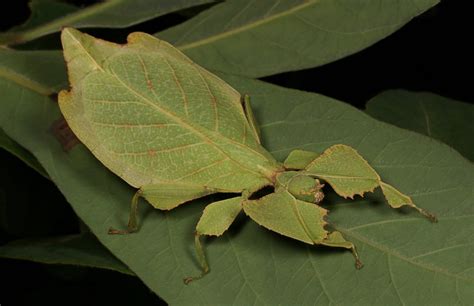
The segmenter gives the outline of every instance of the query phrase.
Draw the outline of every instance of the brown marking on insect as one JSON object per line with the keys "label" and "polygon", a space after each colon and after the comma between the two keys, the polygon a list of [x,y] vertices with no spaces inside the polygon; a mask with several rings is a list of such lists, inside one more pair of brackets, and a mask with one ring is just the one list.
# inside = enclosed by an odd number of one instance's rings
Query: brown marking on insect
{"label": "brown marking on insect", "polygon": [[50,128],[50,131],[60,144],[65,152],[69,152],[74,146],[80,143],[80,141],[75,135],[70,128],[64,118],[61,118],[55,121],[54,121]]}
{"label": "brown marking on insect", "polygon": [[151,149],[149,150],[148,151],[148,156],[152,156],[151,157],[156,155],[156,150]]}
{"label": "brown marking on insect", "polygon": [[153,90],[154,88],[152,83],[150,79],[146,79],[148,80],[146,81],[148,89]]}

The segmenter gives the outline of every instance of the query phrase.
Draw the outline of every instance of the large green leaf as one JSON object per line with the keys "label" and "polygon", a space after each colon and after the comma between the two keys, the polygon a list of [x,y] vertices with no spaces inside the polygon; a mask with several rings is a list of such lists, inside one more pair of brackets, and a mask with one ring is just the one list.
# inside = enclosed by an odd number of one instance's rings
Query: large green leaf
{"label": "large green leaf", "polygon": [[[10,50],[0,50],[0,79],[10,80],[25,88],[36,92],[43,95],[49,95],[54,93],[67,84],[64,66],[61,60],[61,52],[55,51],[25,51],[20,53]],[[33,155],[9,137],[4,131],[0,129],[0,147],[8,151],[22,160],[28,165],[39,172],[43,176],[47,177],[46,173]],[[44,77],[45,71],[48,71],[48,77]],[[35,60],[39,57],[41,61]]]}
{"label": "large green leaf", "polygon": [[82,145],[66,154],[48,131],[50,124],[59,117],[58,106],[49,99],[10,80],[0,80],[1,99],[0,126],[19,143],[34,153],[79,215],[106,246],[153,290],[171,304],[348,304],[424,305],[470,304],[474,298],[472,251],[474,176],[473,165],[450,148],[427,137],[382,123],[347,105],[323,96],[277,87],[260,82],[233,77],[222,76],[240,91],[251,94],[262,130],[265,145],[277,158],[282,159],[293,149],[298,148],[320,152],[332,144],[343,143],[353,146],[371,163],[385,181],[411,196],[416,204],[437,214],[440,223],[432,224],[412,210],[395,211],[385,204],[380,194],[350,202],[329,200],[330,222],[357,246],[365,267],[355,271],[350,253],[319,247],[311,247],[270,232],[245,219],[231,228],[231,232],[219,238],[205,241],[212,271],[204,278],[185,287],[182,277],[197,274],[199,270],[193,247],[193,230],[203,209],[203,201],[196,201],[167,213],[157,211],[146,205],[141,206],[141,226],[138,233],[125,236],[111,236],[106,233],[110,226],[125,226],[133,190],[101,165]]}
{"label": "large green leaf", "polygon": [[80,10],[75,10],[69,5],[55,3],[55,1],[47,0],[36,0],[31,6],[33,13],[32,18],[24,25],[12,31],[0,34],[0,45],[9,45],[27,42],[43,36],[49,34],[59,31],[63,26],[73,26],[79,28],[89,28],[93,27],[100,28],[104,27],[111,28],[123,28],[169,13],[190,7],[215,1],[216,0],[164,0],[160,1],[152,0],[137,0],[133,1],[125,0],[110,0],[101,2]]}
{"label": "large green leaf", "polygon": [[[15,87],[15,91],[21,96],[16,100],[21,102],[22,92],[36,92],[38,96],[30,101],[34,102],[43,100],[38,97],[52,94],[67,84],[64,62],[61,51],[25,51],[19,52],[8,50],[0,50],[0,85],[3,93],[11,92],[11,86]],[[71,243],[59,239],[50,239],[46,243],[27,240],[1,247],[0,256],[28,259],[47,263],[51,262],[82,265],[88,266],[92,265],[90,258],[101,257],[98,261],[103,263],[102,267],[115,270],[120,270],[113,265],[105,267],[106,263],[113,263],[118,261],[98,243],[80,242],[85,239],[89,242],[92,238],[82,237],[73,238]],[[64,212],[50,202],[50,204],[41,211],[39,206],[29,206],[33,204],[28,194],[21,192],[21,186],[16,187],[4,191],[5,203],[2,202],[2,224],[10,234],[21,235],[32,232],[33,227],[36,234],[47,233],[52,225],[44,222],[57,222],[57,215]],[[49,179],[48,175],[35,156],[12,139],[0,128],[0,147],[11,153],[44,176]],[[71,259],[72,253],[64,252],[64,248],[68,246],[81,248],[82,256]],[[53,208],[59,211],[48,212],[43,210]],[[9,186],[12,177],[4,177],[9,180],[5,188]],[[37,219],[30,224],[33,213]],[[49,72],[48,77],[44,77],[45,70]],[[53,200],[49,195],[45,201]],[[20,215],[25,220],[17,220]],[[17,191],[22,193],[13,196]],[[46,132],[51,133],[51,128]],[[23,183],[28,184],[28,179]],[[50,103],[56,103],[50,99]],[[49,256],[54,253],[54,257]]]}
{"label": "large green leaf", "polygon": [[382,93],[376,96],[369,101],[366,106],[366,112],[373,117],[400,127],[426,135],[439,140],[451,146],[472,161],[474,161],[474,143],[473,139],[474,131],[474,106],[470,104],[465,103],[430,93],[422,92],[415,93],[403,90],[391,90]]}
{"label": "large green leaf", "polygon": [[284,1],[276,0],[259,1],[247,0],[228,0],[177,26],[156,34],[160,38],[168,41],[179,48],[194,60],[207,68],[232,74],[255,77],[259,77],[277,73],[319,66],[336,60],[365,48],[394,32],[415,17],[439,2],[439,0],[391,0],[387,1],[369,0],[288,0]]}
{"label": "large green leaf", "polygon": [[34,239],[27,239],[14,241],[0,247],[0,257],[34,261],[49,264],[61,264],[74,265],[98,268],[114,270],[125,274],[134,275],[125,265],[118,260],[107,250],[102,246],[92,234],[84,233],[86,234],[55,237],[54,238]]}

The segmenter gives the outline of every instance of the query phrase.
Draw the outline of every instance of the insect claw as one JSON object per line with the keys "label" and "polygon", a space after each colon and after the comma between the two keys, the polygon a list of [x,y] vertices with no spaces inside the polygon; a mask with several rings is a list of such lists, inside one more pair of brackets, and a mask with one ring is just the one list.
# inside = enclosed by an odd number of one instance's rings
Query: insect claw
{"label": "insect claw", "polygon": [[362,262],[358,259],[356,259],[355,262],[355,266],[357,270],[359,270],[364,266]]}
{"label": "insect claw", "polygon": [[437,217],[433,214],[420,208],[417,208],[417,209],[421,214],[427,218],[433,223],[437,223],[438,221]]}
{"label": "insect claw", "polygon": [[188,285],[190,283],[195,280],[201,279],[203,277],[207,274],[209,273],[209,268],[205,268],[201,275],[192,277],[193,276],[187,277],[186,276],[183,280],[184,284]]}
{"label": "insect claw", "polygon": [[426,211],[424,215],[433,223],[437,223],[438,221],[437,217],[433,214],[427,212]]}

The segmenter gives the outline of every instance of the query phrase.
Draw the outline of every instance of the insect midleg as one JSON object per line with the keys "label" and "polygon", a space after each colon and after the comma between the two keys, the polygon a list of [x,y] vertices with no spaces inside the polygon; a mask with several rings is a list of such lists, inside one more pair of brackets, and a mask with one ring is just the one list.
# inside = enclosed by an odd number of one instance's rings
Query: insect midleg
{"label": "insect midleg", "polygon": [[112,228],[109,229],[108,234],[129,234],[137,231],[138,229],[137,215],[139,198],[142,196],[142,191],[140,188],[134,195],[132,198],[129,219],[127,229],[123,230],[120,230]]}

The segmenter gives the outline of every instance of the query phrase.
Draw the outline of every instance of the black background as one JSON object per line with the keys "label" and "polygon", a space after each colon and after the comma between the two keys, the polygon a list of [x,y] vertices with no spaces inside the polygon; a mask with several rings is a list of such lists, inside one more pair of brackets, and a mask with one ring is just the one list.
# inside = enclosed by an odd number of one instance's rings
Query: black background
{"label": "black background", "polygon": [[[443,0],[440,4],[416,18],[392,35],[361,52],[321,67],[267,77],[262,80],[283,86],[315,92],[339,99],[363,109],[366,101],[380,92],[388,89],[401,88],[418,91],[428,91],[469,103],[474,103],[474,94],[472,90],[472,56],[474,48],[471,44],[473,29],[470,13],[469,0]],[[0,305],[101,305],[105,304],[126,305],[147,305],[163,303],[137,279],[117,273],[93,269],[64,266],[54,266],[0,258],[0,301]],[[1,188],[3,200],[11,205],[18,203],[34,203],[34,207],[19,212],[14,209],[11,214],[24,217],[28,225],[13,233],[0,228],[0,243],[28,236],[59,235],[79,232],[79,225],[73,212],[54,185],[5,151],[0,150]],[[116,40],[123,40],[128,32],[143,31],[151,33],[186,20],[182,15],[172,14],[123,30],[92,30],[93,34],[105,37],[113,35]],[[0,2],[0,32],[25,21],[29,14],[27,1],[5,0]],[[43,218],[51,223],[48,227],[35,228],[35,223]],[[68,1],[83,7],[95,1]]]}

